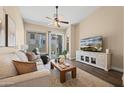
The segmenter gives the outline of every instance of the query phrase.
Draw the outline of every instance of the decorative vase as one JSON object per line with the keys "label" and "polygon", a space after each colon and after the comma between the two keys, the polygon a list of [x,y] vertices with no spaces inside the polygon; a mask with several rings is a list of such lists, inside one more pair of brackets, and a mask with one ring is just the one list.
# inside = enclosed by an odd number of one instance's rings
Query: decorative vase
{"label": "decorative vase", "polygon": [[59,58],[59,63],[61,64],[65,62],[65,58],[64,55],[60,55]]}
{"label": "decorative vase", "polygon": [[59,60],[60,64],[64,63],[65,59],[61,58]]}

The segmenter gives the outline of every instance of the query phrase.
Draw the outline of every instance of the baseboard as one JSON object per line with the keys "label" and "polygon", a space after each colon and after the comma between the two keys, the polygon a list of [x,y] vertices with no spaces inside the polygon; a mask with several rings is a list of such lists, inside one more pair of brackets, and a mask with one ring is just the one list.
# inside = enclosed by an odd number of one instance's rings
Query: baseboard
{"label": "baseboard", "polygon": [[123,72],[123,69],[122,69],[115,67],[111,67],[111,69],[121,72]]}
{"label": "baseboard", "polygon": [[75,60],[77,58],[75,57],[71,58],[68,59],[72,60]]}

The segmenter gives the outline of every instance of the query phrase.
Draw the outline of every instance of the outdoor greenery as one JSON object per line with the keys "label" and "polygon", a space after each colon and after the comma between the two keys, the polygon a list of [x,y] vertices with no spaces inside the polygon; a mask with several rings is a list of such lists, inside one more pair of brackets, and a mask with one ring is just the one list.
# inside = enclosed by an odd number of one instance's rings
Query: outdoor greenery
{"label": "outdoor greenery", "polygon": [[64,50],[62,53],[62,55],[66,56],[65,57],[66,59],[67,51],[68,50]]}

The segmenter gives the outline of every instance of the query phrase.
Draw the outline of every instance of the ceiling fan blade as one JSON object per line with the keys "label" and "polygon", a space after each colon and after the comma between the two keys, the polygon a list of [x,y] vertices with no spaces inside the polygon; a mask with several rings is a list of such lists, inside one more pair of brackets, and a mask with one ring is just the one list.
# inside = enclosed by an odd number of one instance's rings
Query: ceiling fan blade
{"label": "ceiling fan blade", "polygon": [[69,22],[65,21],[59,21],[63,19],[59,19],[58,12],[58,6],[56,6],[55,9],[55,13],[53,18],[47,17],[46,18],[50,20],[52,20],[52,21],[54,25],[54,26],[59,27],[60,27],[60,23],[69,24]]}
{"label": "ceiling fan blade", "polygon": [[59,21],[60,23],[69,24],[69,22],[65,21]]}
{"label": "ceiling fan blade", "polygon": [[49,17],[44,17],[50,20],[54,20],[53,19]]}

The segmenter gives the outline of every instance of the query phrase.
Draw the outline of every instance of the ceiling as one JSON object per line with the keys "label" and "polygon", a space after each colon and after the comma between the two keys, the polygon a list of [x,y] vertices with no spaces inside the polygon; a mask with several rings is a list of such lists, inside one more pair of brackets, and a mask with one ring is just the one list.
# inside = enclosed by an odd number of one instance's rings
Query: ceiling
{"label": "ceiling", "polygon": [[[49,17],[53,18],[55,11],[55,7],[53,6],[21,6],[18,8],[20,8],[22,15],[25,21],[29,21],[32,22],[30,21],[37,23],[39,23],[43,25],[47,25],[48,26],[51,22],[52,21],[47,19],[44,17]],[[78,23],[89,15],[97,9],[99,7],[93,6],[59,6],[59,15],[60,19],[67,21],[69,21],[70,24],[74,24]],[[61,24],[62,27],[67,27],[68,25]]]}

